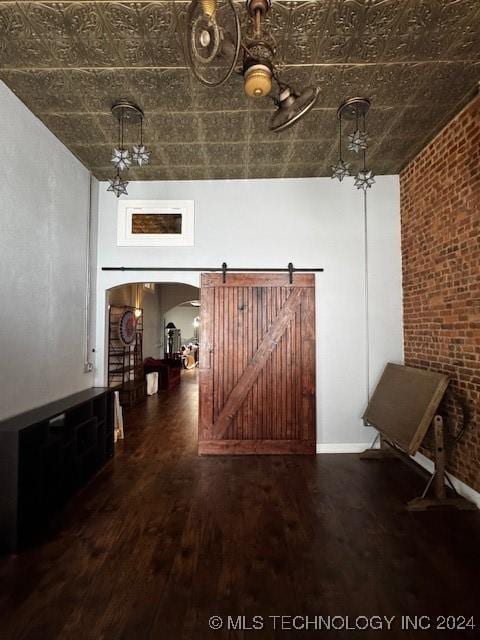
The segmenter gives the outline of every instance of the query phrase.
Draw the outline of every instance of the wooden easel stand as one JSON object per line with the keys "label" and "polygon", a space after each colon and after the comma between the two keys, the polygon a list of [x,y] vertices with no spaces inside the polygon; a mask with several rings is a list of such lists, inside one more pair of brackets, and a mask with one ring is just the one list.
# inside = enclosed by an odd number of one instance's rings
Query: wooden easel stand
{"label": "wooden easel stand", "polygon": [[[442,510],[446,509],[469,510],[477,510],[476,505],[458,494],[446,472],[446,456],[444,430],[444,424],[441,416],[436,415],[433,420],[434,438],[435,442],[434,471],[422,495],[408,502],[406,510],[415,511]],[[370,447],[360,454],[360,460],[385,460],[401,457],[403,453],[390,446],[380,433]],[[449,484],[455,495],[448,497],[445,482]],[[433,496],[427,497],[429,490],[433,485]],[[374,448],[379,437],[380,439],[380,448]]]}

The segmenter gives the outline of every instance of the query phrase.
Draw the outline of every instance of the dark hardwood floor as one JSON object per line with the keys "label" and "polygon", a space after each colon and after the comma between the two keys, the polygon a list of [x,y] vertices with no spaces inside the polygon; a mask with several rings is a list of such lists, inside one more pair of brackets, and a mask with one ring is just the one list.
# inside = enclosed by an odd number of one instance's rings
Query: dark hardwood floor
{"label": "dark hardwood floor", "polygon": [[[184,640],[210,638],[426,638],[467,638],[479,636],[480,516],[476,513],[407,513],[403,505],[422,490],[425,479],[399,460],[385,463],[359,461],[357,455],[214,457],[196,457],[197,390],[194,373],[185,373],[181,386],[168,395],[153,396],[126,415],[126,440],[118,446],[115,459],[68,505],[56,529],[37,547],[0,560],[0,640],[40,639],[123,640]],[[438,615],[475,616],[476,631],[401,630],[401,615],[430,616],[434,626]],[[340,626],[357,624],[356,616],[396,616],[390,630],[347,631]],[[282,621],[267,616],[309,616],[310,631],[299,630],[278,627]],[[336,621],[337,630],[315,632],[315,616],[341,616]],[[265,626],[256,630],[227,630],[228,615],[246,617],[235,624]],[[209,617],[222,616],[224,625],[221,630],[209,630]]]}

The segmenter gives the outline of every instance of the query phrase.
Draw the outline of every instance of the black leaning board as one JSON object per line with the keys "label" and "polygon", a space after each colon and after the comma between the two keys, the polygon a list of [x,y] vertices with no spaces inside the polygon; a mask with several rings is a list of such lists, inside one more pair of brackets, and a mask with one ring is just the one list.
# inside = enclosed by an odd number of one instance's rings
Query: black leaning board
{"label": "black leaning board", "polygon": [[377,428],[379,432],[405,452],[411,455],[415,454],[425,436],[448,384],[448,379],[446,375],[426,370],[396,364],[388,363],[372,396],[363,417],[365,422]]}

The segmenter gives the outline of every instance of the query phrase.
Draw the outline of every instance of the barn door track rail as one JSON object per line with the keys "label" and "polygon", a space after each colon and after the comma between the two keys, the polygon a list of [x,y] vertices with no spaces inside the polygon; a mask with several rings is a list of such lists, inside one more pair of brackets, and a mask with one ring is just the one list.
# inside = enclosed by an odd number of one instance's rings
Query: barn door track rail
{"label": "barn door track rail", "polygon": [[188,272],[221,272],[223,275],[223,282],[226,282],[227,273],[250,272],[266,272],[270,273],[275,272],[285,272],[289,274],[289,283],[293,284],[293,277],[294,273],[306,272],[310,273],[315,272],[323,272],[325,269],[317,267],[309,268],[304,267],[300,268],[294,267],[293,263],[288,263],[287,267],[274,267],[270,268],[262,267],[257,268],[253,267],[229,267],[225,261],[220,267],[129,267],[102,267],[102,271],[121,271],[126,272],[135,271],[148,272],[152,271],[169,272],[173,271]]}

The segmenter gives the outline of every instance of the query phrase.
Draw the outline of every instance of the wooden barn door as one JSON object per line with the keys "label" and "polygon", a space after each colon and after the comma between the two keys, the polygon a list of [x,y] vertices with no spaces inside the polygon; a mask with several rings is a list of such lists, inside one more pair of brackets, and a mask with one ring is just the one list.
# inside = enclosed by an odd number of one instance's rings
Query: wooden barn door
{"label": "wooden barn door", "polygon": [[315,406],[315,357],[314,274],[296,274],[290,286],[288,274],[227,274],[224,284],[222,274],[202,274],[201,289],[200,400],[199,429],[199,454],[266,454],[281,453],[314,454],[316,449]]}

